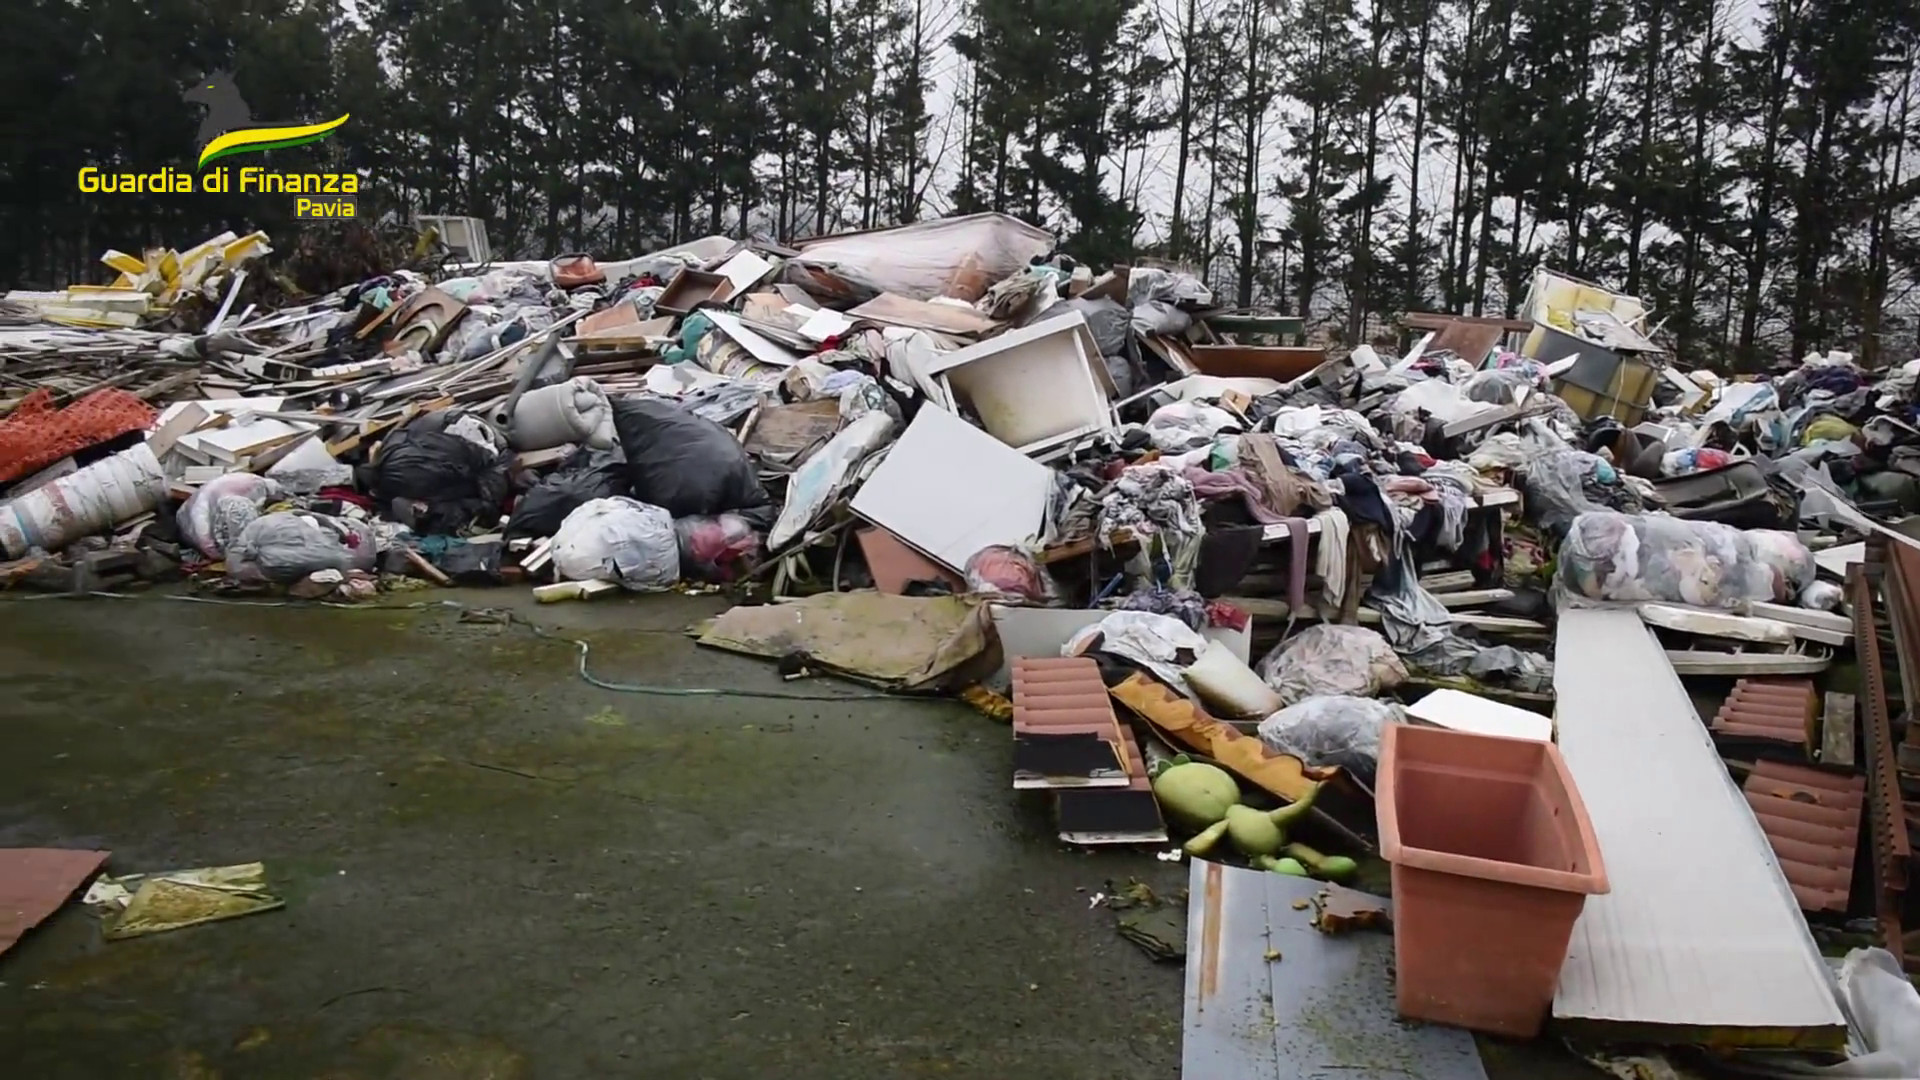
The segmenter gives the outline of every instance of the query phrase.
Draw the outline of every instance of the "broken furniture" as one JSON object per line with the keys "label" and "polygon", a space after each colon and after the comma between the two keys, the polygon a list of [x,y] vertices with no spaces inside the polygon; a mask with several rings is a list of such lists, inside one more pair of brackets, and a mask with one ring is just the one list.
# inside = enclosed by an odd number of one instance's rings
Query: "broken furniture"
{"label": "broken furniture", "polygon": [[674,315],[686,315],[701,304],[711,301],[724,301],[733,289],[727,278],[719,274],[683,268],[671,279],[655,302],[654,311]]}
{"label": "broken furniture", "polygon": [[961,572],[973,554],[990,545],[1022,546],[1039,536],[1053,481],[1052,471],[950,412],[937,408],[922,408],[850,503],[854,513],[896,535],[900,540],[952,570]]}
{"label": "broken furniture", "polygon": [[1541,268],[1536,271],[1520,313],[1535,323],[1520,351],[1525,356],[1545,363],[1572,360],[1553,381],[1553,390],[1584,420],[1610,416],[1630,427],[1640,422],[1652,400],[1658,370],[1653,361],[1663,351],[1640,330],[1648,314],[1638,298],[1617,294],[1599,286]]}
{"label": "broken furniture", "polygon": [[1110,402],[1115,390],[1085,317],[1078,313],[1043,321],[940,356],[926,371],[947,398],[943,405],[951,411],[972,413],[986,431],[1023,454],[1044,456],[1075,441],[1115,426]]}

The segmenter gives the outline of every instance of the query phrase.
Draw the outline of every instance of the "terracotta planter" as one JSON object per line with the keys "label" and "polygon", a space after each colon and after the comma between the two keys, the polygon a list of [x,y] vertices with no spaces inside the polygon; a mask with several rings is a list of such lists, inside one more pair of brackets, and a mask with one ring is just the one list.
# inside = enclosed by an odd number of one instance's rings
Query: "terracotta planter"
{"label": "terracotta planter", "polygon": [[1574,925],[1588,896],[1609,890],[1592,824],[1557,747],[1550,743],[1391,724],[1384,729],[1376,796],[1382,856],[1391,864],[1398,1006],[1401,1015],[1516,1037],[1535,1036],[1546,1019]]}

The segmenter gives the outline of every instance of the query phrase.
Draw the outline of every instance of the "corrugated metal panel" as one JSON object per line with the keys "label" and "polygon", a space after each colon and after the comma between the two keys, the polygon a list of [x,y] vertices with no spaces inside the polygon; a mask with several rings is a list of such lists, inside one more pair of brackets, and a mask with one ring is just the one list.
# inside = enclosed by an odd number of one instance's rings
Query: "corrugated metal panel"
{"label": "corrugated metal panel", "polygon": [[1763,760],[1757,763],[1743,786],[1749,804],[1767,837],[1802,910],[1844,912],[1848,906],[1865,791],[1864,778]]}
{"label": "corrugated metal panel", "polygon": [[1395,1014],[1391,935],[1374,930],[1328,935],[1314,928],[1314,899],[1325,886],[1315,881],[1197,860],[1191,865],[1182,1072],[1183,1080],[1408,1080],[1484,1080],[1486,1075],[1470,1033],[1437,1025],[1402,1023]]}
{"label": "corrugated metal panel", "polygon": [[1650,1041],[1843,1047],[1847,1032],[1825,967],[1772,852],[1656,640],[1631,610],[1567,609],[1559,615],[1555,678],[1560,744],[1601,844],[1612,892],[1589,898],[1575,929],[1554,1005],[1555,1020]]}
{"label": "corrugated metal panel", "polygon": [[1803,754],[1809,741],[1816,700],[1812,679],[1742,678],[1713,718],[1711,728],[1715,735],[1732,738],[1759,739],[1788,744],[1799,748]]}

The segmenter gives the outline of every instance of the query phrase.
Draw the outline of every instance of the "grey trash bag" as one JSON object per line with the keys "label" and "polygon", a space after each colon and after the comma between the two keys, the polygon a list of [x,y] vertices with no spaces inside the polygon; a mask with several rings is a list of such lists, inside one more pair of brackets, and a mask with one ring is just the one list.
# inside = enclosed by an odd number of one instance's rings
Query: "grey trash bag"
{"label": "grey trash bag", "polygon": [[1384,724],[1403,722],[1403,710],[1394,703],[1367,698],[1337,695],[1308,697],[1274,713],[1259,724],[1256,732],[1261,742],[1270,749],[1297,757],[1310,767],[1339,767],[1366,777],[1376,772]]}
{"label": "grey trash bag", "polygon": [[1036,317],[1034,324],[1079,312],[1084,315],[1097,346],[1103,356],[1124,355],[1131,333],[1131,314],[1126,307],[1111,299],[1079,297],[1058,302]]}
{"label": "grey trash bag", "polygon": [[1611,475],[1612,469],[1603,459],[1587,452],[1567,449],[1553,449],[1534,455],[1521,467],[1519,475],[1526,500],[1527,516],[1549,532],[1557,534],[1581,514],[1609,509],[1587,497],[1585,487],[1588,478],[1603,470],[1602,475]]}
{"label": "grey trash bag", "polygon": [[378,556],[374,530],[365,522],[304,511],[286,511],[264,515],[251,522],[227,548],[226,571],[229,579],[246,584],[294,582],[320,569],[374,571]]}
{"label": "grey trash bag", "polygon": [[553,536],[551,551],[556,573],[565,580],[608,580],[632,591],[661,591],[680,581],[679,548],[672,516],[664,509],[629,498],[616,496],[586,502],[570,513]]}
{"label": "grey trash bag", "polygon": [[1381,634],[1367,628],[1341,624],[1318,624],[1280,643],[1257,663],[1256,671],[1287,705],[1315,696],[1340,695],[1366,697],[1401,684],[1408,677],[1406,666]]}

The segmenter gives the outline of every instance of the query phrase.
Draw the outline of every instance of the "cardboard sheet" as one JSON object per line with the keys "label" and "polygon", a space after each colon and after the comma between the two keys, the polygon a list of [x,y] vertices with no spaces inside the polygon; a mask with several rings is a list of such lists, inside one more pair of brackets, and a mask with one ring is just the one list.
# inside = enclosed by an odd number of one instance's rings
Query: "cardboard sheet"
{"label": "cardboard sheet", "polygon": [[698,639],[700,644],[751,655],[777,658],[805,652],[809,666],[891,688],[936,689],[991,645],[984,602],[964,596],[907,597],[859,591],[819,594],[789,603],[736,607],[712,620]]}

